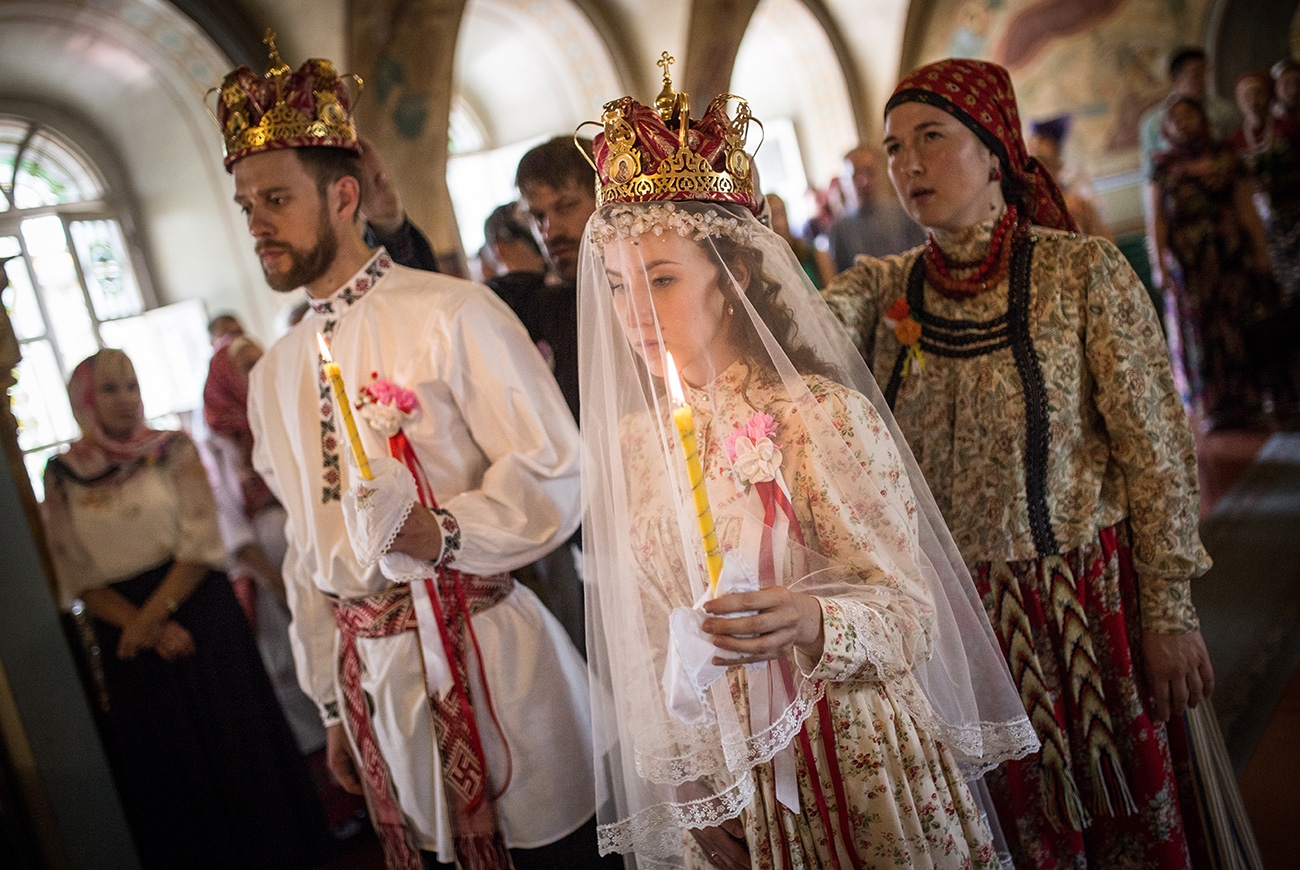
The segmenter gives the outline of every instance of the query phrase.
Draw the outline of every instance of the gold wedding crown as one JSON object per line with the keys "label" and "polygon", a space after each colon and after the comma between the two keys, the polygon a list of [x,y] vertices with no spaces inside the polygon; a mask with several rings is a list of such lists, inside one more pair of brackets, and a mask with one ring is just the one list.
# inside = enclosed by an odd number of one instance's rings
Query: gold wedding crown
{"label": "gold wedding crown", "polygon": [[[626,96],[605,104],[600,122],[587,121],[577,129],[598,123],[604,130],[595,137],[593,167],[597,175],[597,204],[617,202],[710,201],[739,204],[757,213],[761,208],[754,191],[752,158],[744,151],[750,122],[762,124],[752,117],[747,100],[730,94],[721,94],[713,100],[699,120],[690,119],[688,95],[673,90],[669,69],[674,60],[665,50],[657,64],[663,68],[663,88],[650,108]],[[726,113],[727,103],[734,100],[738,105],[733,117]]]}
{"label": "gold wedding crown", "polygon": [[244,65],[226,75],[221,86],[207,93],[220,92],[215,117],[222,130],[225,149],[225,167],[229,171],[234,162],[250,154],[279,148],[319,146],[344,148],[359,153],[356,129],[346,82],[352,80],[359,94],[362,81],[357,75],[339,76],[330,61],[316,58],[308,60],[295,72],[281,58],[275,46],[275,34],[268,28],[263,41],[268,45],[271,67],[263,77]]}

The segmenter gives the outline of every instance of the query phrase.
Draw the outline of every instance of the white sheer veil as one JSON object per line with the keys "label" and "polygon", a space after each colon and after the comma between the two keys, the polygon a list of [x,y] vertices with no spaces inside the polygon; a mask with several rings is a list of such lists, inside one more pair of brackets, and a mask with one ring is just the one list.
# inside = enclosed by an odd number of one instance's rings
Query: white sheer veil
{"label": "white sheer veil", "polygon": [[[594,724],[601,852],[634,852],[643,866],[676,865],[683,862],[683,828],[711,826],[738,816],[754,797],[754,770],[790,747],[827,685],[806,675],[812,663],[797,660],[731,669],[705,691],[700,716],[683,718],[664,688],[672,611],[691,607],[710,588],[700,530],[662,372],[664,313],[656,309],[655,268],[643,258],[648,238],[686,240],[706,253],[715,267],[728,335],[743,346],[738,359],[687,381],[721,550],[774,582],[823,598],[862,602],[893,619],[857,624],[877,673],[918,724],[951,750],[968,778],[978,777],[998,762],[1032,752],[1038,745],[970,576],[875,381],[785,242],[743,207],[688,201],[606,204],[592,216],[583,239],[578,282],[584,510],[583,541]],[[758,414],[772,414],[781,465],[778,478],[798,521],[772,520],[723,443]],[[844,549],[819,530],[818,512],[831,507],[858,544]],[[623,325],[630,309],[651,339],[633,346]],[[745,693],[763,685],[771,707],[759,716]],[[863,427],[842,431],[845,419],[867,421]]]}

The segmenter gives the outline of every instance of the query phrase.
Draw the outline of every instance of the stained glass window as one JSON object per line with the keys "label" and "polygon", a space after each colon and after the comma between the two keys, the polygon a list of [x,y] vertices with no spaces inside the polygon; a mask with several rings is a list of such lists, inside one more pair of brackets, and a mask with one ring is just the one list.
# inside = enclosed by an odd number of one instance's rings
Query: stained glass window
{"label": "stained glass window", "polygon": [[[46,460],[78,435],[64,386],[75,364],[105,346],[123,346],[122,337],[140,332],[129,323],[145,314],[146,301],[134,263],[138,262],[101,173],[74,144],[40,123],[24,118],[0,116],[0,258],[10,258],[3,268],[9,284],[2,299],[24,357],[16,370],[17,383],[10,391],[11,406],[20,426],[19,441],[36,494],[42,497],[41,474]],[[174,413],[176,405],[169,395],[146,397],[146,406],[158,413]],[[202,323],[202,311],[188,319]]]}

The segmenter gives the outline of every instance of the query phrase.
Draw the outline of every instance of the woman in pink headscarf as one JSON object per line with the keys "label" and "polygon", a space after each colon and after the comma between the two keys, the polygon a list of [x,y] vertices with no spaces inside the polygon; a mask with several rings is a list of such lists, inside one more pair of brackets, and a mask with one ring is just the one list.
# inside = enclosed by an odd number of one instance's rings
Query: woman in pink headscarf
{"label": "woman in pink headscarf", "polygon": [[317,858],[327,829],[311,781],[278,708],[246,624],[223,573],[213,568],[225,558],[212,496],[194,444],[183,432],[154,430],[146,425],[138,383],[130,360],[119,350],[102,350],[77,366],[69,382],[69,398],[83,436],[65,453],[50,460],[45,473],[45,526],[62,598],[84,602],[98,644],[108,700],[106,746],[143,866],[148,868],[307,867]]}

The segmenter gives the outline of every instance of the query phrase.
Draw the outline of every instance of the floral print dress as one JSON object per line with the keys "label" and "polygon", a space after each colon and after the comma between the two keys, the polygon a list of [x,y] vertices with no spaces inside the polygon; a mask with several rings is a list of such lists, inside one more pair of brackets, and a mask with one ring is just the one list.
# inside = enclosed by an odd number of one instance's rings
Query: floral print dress
{"label": "floral print dress", "polygon": [[[1153,308],[1138,279],[1114,245],[1102,239],[1034,226],[1010,274],[986,293],[961,299],[944,298],[925,282],[921,249],[881,260],[862,257],[823,293],[873,369],[981,594],[1043,748],[1038,756],[1008,763],[987,777],[1018,868],[1184,867],[1189,857],[1184,820],[1197,814],[1176,782],[1167,729],[1146,713],[1141,631],[1182,632],[1199,628],[1190,596],[1190,581],[1210,564],[1197,532],[1198,489],[1193,438],[1173,383],[1169,357]],[[949,261],[980,261],[989,249],[993,220],[937,239]],[[919,325],[919,338],[893,326],[900,315]]]}
{"label": "floral print dress", "polygon": [[1249,238],[1237,214],[1236,189],[1247,170],[1231,148],[1222,147],[1205,156],[1187,157],[1172,152],[1157,156],[1152,177],[1167,224],[1168,245],[1176,262],[1165,296],[1165,313],[1177,382],[1185,403],[1202,415],[1208,425],[1221,427],[1250,426],[1261,420],[1265,386],[1247,338],[1247,327],[1263,300],[1263,285],[1252,269],[1266,266],[1250,263]]}
{"label": "floral print dress", "polygon": [[[807,379],[813,394],[880,487],[878,496],[847,498],[832,481],[818,479],[806,457],[806,438],[780,384],[746,376],[746,366],[737,362],[704,390],[687,389],[700,442],[706,485],[724,551],[738,540],[743,498],[734,481],[723,441],[757,412],[773,414],[783,457],[781,469],[806,546],[838,564],[850,565],[864,583],[881,585],[886,605],[875,607],[856,601],[821,599],[825,640],[821,660],[795,662],[810,677],[824,681],[833,733],[824,735],[816,713],[804,722],[817,763],[811,771],[803,754],[796,754],[801,810],[797,815],[778,802],[771,762],[755,767],[756,795],[741,817],[754,869],[840,867],[832,853],[838,830],[829,832],[817,807],[824,800],[829,819],[849,818],[855,849],[865,868],[988,868],[997,866],[989,833],[952,754],[913,716],[915,686],[908,677],[911,663],[926,657],[927,622],[933,607],[917,580],[898,574],[872,557],[873,541],[883,534],[915,547],[914,497],[899,457],[877,413],[863,396],[821,378]],[[633,544],[648,615],[693,603],[676,546],[665,544],[681,537],[677,517],[656,464],[668,449],[675,457],[678,444],[657,444],[654,426],[624,426],[621,433],[630,463],[626,477],[633,488]],[[738,716],[748,725],[744,668],[727,671]],[[692,836],[684,834],[688,865],[711,866]],[[846,806],[841,808],[832,785],[832,767],[839,767]],[[829,766],[823,748],[828,737],[837,761]],[[854,512],[865,502],[869,515]]]}

